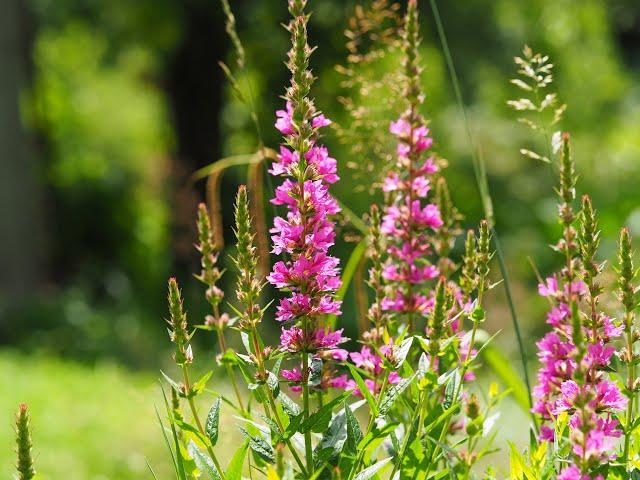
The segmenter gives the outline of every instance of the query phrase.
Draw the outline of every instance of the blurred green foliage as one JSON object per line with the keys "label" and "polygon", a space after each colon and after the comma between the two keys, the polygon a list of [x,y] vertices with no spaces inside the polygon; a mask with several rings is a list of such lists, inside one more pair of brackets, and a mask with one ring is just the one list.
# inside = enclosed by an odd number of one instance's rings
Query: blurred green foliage
{"label": "blurred green foliage", "polygon": [[[153,350],[163,335],[160,318],[164,311],[164,278],[176,270],[175,217],[188,224],[193,211],[173,195],[181,187],[174,180],[180,135],[166,82],[175,67],[172,60],[198,26],[188,19],[195,13],[217,21],[216,37],[224,28],[220,5],[215,0],[65,1],[30,0],[34,25],[33,84],[22,102],[25,118],[42,140],[42,180],[50,192],[57,218],[52,235],[55,286],[14,317],[8,341],[86,356],[115,354],[133,363],[153,363]],[[516,72],[512,60],[525,43],[551,56],[556,68],[556,89],[568,108],[562,127],[572,132],[580,176],[579,192],[591,192],[604,229],[603,255],[611,257],[616,229],[625,222],[640,235],[640,197],[636,185],[640,172],[640,92],[637,86],[640,66],[640,7],[633,0],[533,0],[525,3],[508,0],[471,0],[463,2],[441,2],[441,13],[463,89],[474,138],[486,162],[498,223],[518,297],[518,310],[530,329],[541,329],[540,302],[533,296],[535,278],[527,257],[533,257],[542,273],[549,271],[555,259],[547,246],[557,233],[553,189],[554,171],[517,154],[520,147],[539,148],[542,141],[517,122],[505,102],[519,94],[507,81]],[[470,152],[428,3],[421,1],[426,108],[438,151],[451,162],[447,174],[454,199],[470,226],[478,221],[482,212],[472,174]],[[280,138],[271,124],[288,76],[283,61],[289,37],[279,24],[287,17],[285,1],[231,1],[247,53],[247,75],[240,78],[242,89],[251,87],[267,145],[276,146]],[[311,40],[318,47],[311,64],[319,80],[314,89],[317,105],[344,129],[351,123],[337,97],[352,94],[335,68],[346,59],[344,28],[356,1],[312,0]],[[220,141],[209,159],[254,151],[258,143],[247,107],[236,101],[226,83],[213,85],[222,95],[218,130],[210,133]],[[355,187],[362,180],[345,167],[347,162],[364,163],[376,158],[355,158],[333,133],[325,139],[340,164],[342,180],[336,189],[337,196],[359,214],[367,210],[372,198]],[[509,327],[498,293],[491,328]],[[234,189],[234,183],[245,181],[243,170],[225,176],[226,188]],[[211,65],[222,58],[231,66],[233,53],[220,43],[221,58],[209,58]],[[224,195],[224,219],[230,219],[231,195]],[[376,68],[394,68],[398,58],[391,56]],[[337,248],[344,259],[353,245],[343,242]],[[353,312],[353,298],[347,297],[345,318]],[[191,305],[196,319],[201,316],[202,302]],[[194,111],[212,109],[213,105],[191,105]]]}
{"label": "blurred green foliage", "polygon": [[[200,29],[196,42],[210,43],[222,53],[190,68],[206,77],[221,59],[232,65],[232,53],[219,39],[224,28],[218,0],[30,0],[32,81],[21,100],[25,122],[36,135],[40,150],[39,179],[48,196],[51,277],[26,305],[0,321],[0,339],[18,347],[83,358],[116,357],[130,366],[157,366],[165,351],[165,280],[169,274],[180,273],[193,323],[199,323],[204,310],[200,288],[186,279],[197,263],[184,257],[196,235],[187,231],[187,248],[177,247],[177,229],[193,222],[196,208],[175,193],[186,186],[176,180],[176,171],[192,168],[178,154],[185,135],[179,127],[169,79],[188,74],[175,65],[175,56],[193,46],[194,29]],[[551,271],[557,259],[547,246],[557,235],[553,169],[518,155],[520,147],[540,149],[542,140],[518,123],[505,103],[520,93],[507,81],[516,74],[512,59],[526,43],[550,56],[555,65],[556,90],[568,107],[562,127],[571,131],[580,176],[579,193],[591,193],[604,230],[602,257],[612,258],[618,226],[628,224],[636,237],[640,236],[640,78],[640,7],[636,0],[469,0],[439,3],[476,142],[487,164],[497,223],[514,283],[518,311],[524,321],[531,355],[534,340],[544,328],[543,301],[535,296],[535,276],[527,258],[533,258],[542,273]],[[168,467],[153,418],[153,401],[159,399],[151,377],[126,374],[119,367],[81,367],[47,357],[1,354],[0,373],[5,380],[0,411],[12,412],[20,401],[29,401],[32,410],[37,463],[45,478],[139,478],[146,475],[145,455],[162,479]],[[480,219],[481,207],[472,172],[470,150],[427,1],[421,0],[426,109],[438,151],[451,162],[447,176],[454,200],[470,226]],[[243,90],[251,85],[267,146],[276,147],[280,137],[272,125],[288,75],[283,63],[289,37],[279,24],[287,18],[285,0],[231,0],[247,55],[247,76],[239,78]],[[314,88],[317,106],[344,129],[351,122],[337,97],[351,94],[334,67],[346,58],[344,28],[356,1],[311,0],[311,41],[318,46],[311,65],[319,79]],[[220,123],[202,126],[215,141],[215,148],[205,150],[208,162],[227,155],[256,151],[257,140],[247,107],[235,100],[227,84],[211,78],[212,89],[223,98],[219,107],[204,101],[191,103],[187,116],[209,112]],[[336,187],[336,195],[358,213],[366,212],[373,199],[356,185],[372,180],[346,169],[347,162],[368,163],[376,158],[355,158],[333,131],[324,139],[339,162],[342,180]],[[490,297],[487,327],[492,331],[504,329],[498,340],[508,354],[513,347],[509,316],[498,288]],[[245,171],[237,168],[224,177],[223,214],[229,224],[234,185],[245,180]],[[6,428],[1,432],[0,469],[7,477],[12,459],[12,432]],[[345,262],[353,244],[342,240],[336,248]],[[344,319],[354,316],[353,297],[347,294]],[[376,67],[395,68],[398,59],[392,55]],[[234,276],[228,273],[224,279],[229,288]],[[193,18],[207,19],[201,26]]]}

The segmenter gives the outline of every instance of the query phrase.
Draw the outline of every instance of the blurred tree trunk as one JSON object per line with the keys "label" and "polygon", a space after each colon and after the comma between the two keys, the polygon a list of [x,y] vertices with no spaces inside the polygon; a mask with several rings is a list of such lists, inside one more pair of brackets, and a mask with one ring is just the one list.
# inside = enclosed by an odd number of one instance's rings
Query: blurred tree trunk
{"label": "blurred tree trunk", "polygon": [[28,85],[30,67],[30,20],[22,0],[0,0],[0,60],[2,67],[0,78],[0,323],[3,317],[1,309],[15,306],[36,288],[42,273],[42,255],[43,236],[40,188],[34,163],[34,146],[21,121],[19,103],[21,89]]}
{"label": "blurred tree trunk", "polygon": [[[177,142],[172,175],[175,182],[173,205],[173,247],[175,266],[179,271],[190,269],[193,258],[194,222],[197,203],[204,200],[204,182],[194,186],[188,179],[198,169],[213,162],[221,156],[220,129],[219,121],[224,83],[223,73],[217,63],[223,59],[229,45],[224,28],[224,18],[219,1],[188,0],[182,3],[184,21],[182,39],[169,62],[166,81],[168,98],[172,111],[174,127]],[[233,2],[234,8],[238,8],[240,2]]]}

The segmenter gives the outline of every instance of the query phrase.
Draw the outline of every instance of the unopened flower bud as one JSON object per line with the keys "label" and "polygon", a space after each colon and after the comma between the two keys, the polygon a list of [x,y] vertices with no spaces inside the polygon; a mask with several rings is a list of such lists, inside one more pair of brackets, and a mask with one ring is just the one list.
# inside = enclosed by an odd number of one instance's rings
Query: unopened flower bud
{"label": "unopened flower bud", "polygon": [[32,446],[30,430],[30,421],[27,404],[20,404],[16,419],[16,441],[17,463],[16,468],[18,472],[18,480],[30,480],[35,477],[35,472],[32,455]]}

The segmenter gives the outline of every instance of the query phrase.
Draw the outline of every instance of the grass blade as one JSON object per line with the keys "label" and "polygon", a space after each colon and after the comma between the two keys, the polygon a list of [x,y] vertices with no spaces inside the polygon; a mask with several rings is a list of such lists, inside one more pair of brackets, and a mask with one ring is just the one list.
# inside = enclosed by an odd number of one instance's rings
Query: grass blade
{"label": "grass blade", "polygon": [[[487,180],[484,162],[481,156],[477,153],[471,132],[469,119],[464,105],[457,75],[437,5],[436,0],[430,0],[431,7],[433,12],[439,37],[447,65],[452,81],[454,90],[458,105],[462,113],[467,137],[471,148],[475,178],[480,193],[485,216],[492,229],[494,243],[502,276],[504,281],[503,283],[518,344],[527,393],[529,409],[532,405],[531,386],[529,378],[527,360],[518,319],[513,300],[508,274],[506,270],[503,252],[494,225],[493,208]],[[535,418],[532,413],[533,425],[537,425]]]}

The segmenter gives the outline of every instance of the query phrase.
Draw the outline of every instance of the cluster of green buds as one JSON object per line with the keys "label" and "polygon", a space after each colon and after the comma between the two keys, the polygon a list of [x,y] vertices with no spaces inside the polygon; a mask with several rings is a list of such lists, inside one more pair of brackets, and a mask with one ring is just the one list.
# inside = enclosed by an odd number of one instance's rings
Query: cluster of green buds
{"label": "cluster of green buds", "polygon": [[[420,81],[422,70],[419,59],[419,51],[420,39],[417,0],[409,0],[407,10],[405,28],[403,34],[403,52],[404,54],[402,64],[406,81],[404,92],[404,96],[411,107],[416,107],[424,102],[424,97]],[[416,119],[409,119],[413,122]]]}
{"label": "cluster of green buds", "polygon": [[577,234],[573,226],[576,216],[573,207],[573,203],[576,198],[576,192],[575,188],[577,181],[577,176],[575,170],[575,164],[572,157],[570,147],[570,135],[566,132],[562,134],[562,141],[560,163],[560,182],[558,193],[560,200],[559,207],[559,216],[560,222],[563,228],[563,238],[556,248],[572,259],[578,254]]}
{"label": "cluster of green buds", "polygon": [[18,474],[17,480],[31,480],[35,475],[35,470],[32,455],[32,444],[30,430],[30,418],[27,405],[21,403],[16,418],[16,443],[17,463],[16,467]]}
{"label": "cluster of green buds", "polygon": [[[564,132],[561,137],[560,174],[560,183],[558,191],[559,201],[558,209],[559,219],[563,229],[563,237],[554,248],[566,256],[566,265],[562,272],[566,285],[570,286],[574,284],[579,270],[580,253],[580,247],[576,230],[573,225],[576,218],[573,206],[576,196],[577,175],[575,169],[575,163],[571,154],[569,133]],[[582,323],[579,312],[577,295],[573,288],[569,288],[569,301],[570,317],[572,328],[572,339],[579,351],[584,351]]]}
{"label": "cluster of green buds", "polygon": [[475,393],[471,393],[469,397],[466,401],[466,405],[465,412],[467,420],[465,427],[466,433],[471,437],[476,435],[483,430],[482,429],[483,417],[479,400]]}
{"label": "cluster of green buds", "polygon": [[168,282],[168,299],[170,318],[166,321],[169,325],[169,334],[171,341],[175,344],[174,359],[176,363],[181,366],[192,363],[193,359],[193,354],[190,342],[193,334],[188,331],[187,315],[184,310],[182,295],[176,280],[173,276]]}
{"label": "cluster of green buds", "polygon": [[427,333],[429,345],[429,352],[432,368],[436,359],[440,353],[442,344],[448,337],[449,325],[449,313],[453,304],[453,297],[447,285],[446,278],[440,277],[435,289],[434,304],[429,316],[427,324]]}
{"label": "cluster of green buds", "polygon": [[451,198],[447,182],[443,175],[437,178],[435,199],[439,210],[442,222],[442,226],[437,229],[437,238],[435,244],[435,252],[438,257],[438,270],[443,274],[447,276],[455,270],[455,263],[449,258],[449,254],[453,246],[456,238],[461,232],[459,227],[459,223],[461,216],[454,204]]}
{"label": "cluster of green buds", "polygon": [[600,231],[596,212],[593,207],[589,195],[584,195],[582,199],[582,209],[580,217],[580,227],[578,236],[578,240],[582,265],[582,276],[588,291],[588,301],[590,305],[590,316],[587,322],[590,332],[590,341],[593,343],[597,342],[598,335],[597,334],[600,323],[600,315],[597,308],[599,302],[599,298],[603,291],[602,286],[597,282],[597,278],[604,268],[605,263],[597,261],[596,256],[600,243]]}
{"label": "cluster of green buds", "polygon": [[623,324],[626,338],[626,346],[622,348],[620,352],[621,358],[628,366],[630,371],[627,380],[626,389],[629,393],[634,394],[640,390],[640,380],[636,377],[635,366],[640,358],[637,353],[634,352],[636,343],[640,340],[640,333],[635,326],[635,311],[638,306],[637,286],[635,285],[637,273],[633,263],[633,252],[631,244],[631,237],[627,228],[622,228],[620,235],[618,257],[618,298],[624,308]]}
{"label": "cluster of green buds", "polygon": [[288,8],[292,18],[286,28],[292,39],[292,47],[288,53],[288,60],[286,64],[292,75],[291,84],[287,89],[285,95],[286,99],[291,102],[293,108],[292,121],[296,134],[290,137],[293,144],[289,145],[299,154],[299,177],[303,176],[306,165],[304,155],[312,146],[311,138],[314,132],[311,121],[315,111],[315,106],[309,96],[314,77],[309,69],[309,59],[314,50],[308,45],[307,24],[309,16],[305,12],[306,0],[289,0]]}
{"label": "cluster of green buds", "polygon": [[371,206],[370,213],[369,238],[369,258],[371,262],[371,267],[369,270],[368,284],[374,293],[374,299],[368,311],[368,319],[375,328],[375,337],[379,339],[385,316],[381,305],[385,295],[384,288],[383,270],[384,254],[384,239],[380,231],[381,219],[379,207],[375,204]]}
{"label": "cluster of green buds", "polygon": [[224,329],[229,321],[228,315],[220,313],[220,305],[224,298],[224,293],[217,285],[223,273],[217,266],[218,257],[219,253],[214,238],[214,233],[211,224],[209,212],[205,204],[201,203],[198,208],[197,226],[199,243],[195,246],[201,256],[201,273],[194,277],[206,286],[205,298],[210,305],[213,313],[206,316],[205,323],[209,328]]}
{"label": "cluster of green buds", "polygon": [[484,292],[490,288],[488,277],[490,270],[490,262],[493,256],[490,245],[491,241],[491,232],[487,220],[481,220],[479,227],[478,237],[473,230],[468,230],[465,245],[465,251],[461,268],[460,287],[467,298],[471,298],[473,292],[477,290],[478,294],[478,304],[482,303],[482,299]]}
{"label": "cluster of green buds", "polygon": [[254,244],[254,235],[251,228],[251,219],[249,211],[249,204],[246,187],[243,185],[238,188],[235,207],[235,232],[237,239],[237,253],[233,259],[238,271],[238,278],[236,286],[236,296],[242,307],[237,313],[240,320],[239,327],[245,331],[253,329],[261,321],[263,312],[260,307],[259,299],[263,285],[257,274],[258,261]]}

